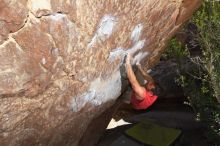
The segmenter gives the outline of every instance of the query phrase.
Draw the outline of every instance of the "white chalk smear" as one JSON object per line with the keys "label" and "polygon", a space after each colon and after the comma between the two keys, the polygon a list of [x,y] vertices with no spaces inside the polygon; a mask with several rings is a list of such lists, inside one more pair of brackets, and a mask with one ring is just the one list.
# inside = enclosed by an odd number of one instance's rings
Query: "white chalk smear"
{"label": "white chalk smear", "polygon": [[131,39],[133,42],[137,42],[140,38],[142,33],[143,25],[141,24],[137,24],[139,25],[136,25],[131,34]]}
{"label": "white chalk smear", "polygon": [[143,51],[140,52],[135,56],[133,60],[133,64],[140,63],[141,61],[142,60],[149,55],[149,52],[141,52]]}
{"label": "white chalk smear", "polygon": [[105,15],[102,19],[94,36],[91,41],[88,45],[89,48],[93,46],[96,42],[97,40],[101,40],[103,41],[110,37],[113,31],[114,27],[116,23],[117,22],[115,17],[111,15]]}
{"label": "white chalk smear", "polygon": [[141,40],[137,42],[136,42],[133,47],[127,50],[127,54],[128,53],[132,55],[136,53],[136,52],[141,50],[144,46],[145,42],[145,40]]}
{"label": "white chalk smear", "polygon": [[119,47],[120,48],[117,48],[111,51],[109,57],[108,56],[108,61],[112,63],[113,62],[117,59],[119,59],[117,58],[123,59],[124,57],[127,53],[123,48]]}
{"label": "white chalk smear", "polygon": [[[140,40],[143,28],[143,26],[140,22],[140,24],[136,25],[131,33],[131,39],[133,42],[133,46],[130,48],[125,48],[119,47],[110,52],[108,59],[108,61],[112,63],[113,62],[117,59],[120,58],[121,60],[120,66],[121,64],[123,60],[122,60],[126,54],[131,54],[134,58],[133,63],[135,63],[139,62],[150,53],[148,52],[143,52],[141,51],[148,42],[144,39]],[[138,51],[138,54],[134,56],[135,52],[136,54]]]}
{"label": "white chalk smear", "polygon": [[44,66],[47,62],[46,59],[44,57],[41,59],[41,62]]}
{"label": "white chalk smear", "polygon": [[[121,64],[123,60],[125,55],[129,53],[130,54],[133,56],[133,54],[134,54],[139,51],[144,47],[145,41],[146,40],[142,40],[137,42],[132,46],[132,47],[126,50],[124,48],[120,47],[110,52],[108,59],[108,61],[112,63],[113,62],[117,59],[120,58],[121,60]],[[150,53],[146,52],[139,52],[135,57],[134,55],[134,59],[137,63],[137,61],[139,62]]]}
{"label": "white chalk smear", "polygon": [[74,112],[77,112],[84,107],[86,103],[89,103],[95,105],[93,106],[97,106],[107,102],[108,101],[114,100],[121,95],[121,78],[120,71],[117,71],[111,75],[107,80],[103,80],[99,78],[95,79],[93,82],[92,81],[89,88],[87,92],[84,93],[79,96],[75,97],[73,97],[72,104],[72,108]]}
{"label": "white chalk smear", "polygon": [[56,13],[52,13],[54,14],[50,15],[50,18],[55,21],[57,21],[61,20],[67,16],[64,14]]}

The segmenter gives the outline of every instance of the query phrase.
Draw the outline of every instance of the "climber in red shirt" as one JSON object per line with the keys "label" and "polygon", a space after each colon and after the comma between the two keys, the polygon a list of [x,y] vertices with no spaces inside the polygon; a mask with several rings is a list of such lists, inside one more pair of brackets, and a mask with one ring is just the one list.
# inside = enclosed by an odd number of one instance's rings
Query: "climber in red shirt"
{"label": "climber in red shirt", "polygon": [[126,61],[126,65],[127,75],[130,82],[133,90],[130,101],[134,109],[140,110],[142,109],[146,109],[154,103],[158,97],[151,92],[151,90],[155,88],[155,83],[151,81],[146,84],[146,87],[141,86],[137,80],[131,65],[131,55],[129,54],[128,53]]}

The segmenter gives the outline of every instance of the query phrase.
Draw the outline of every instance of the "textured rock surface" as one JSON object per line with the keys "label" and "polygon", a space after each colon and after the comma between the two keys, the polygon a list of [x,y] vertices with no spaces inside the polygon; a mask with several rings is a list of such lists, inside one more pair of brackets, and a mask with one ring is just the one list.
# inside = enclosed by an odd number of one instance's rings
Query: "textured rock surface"
{"label": "textured rock surface", "polygon": [[136,53],[133,61],[138,62],[151,59],[152,66],[156,63],[164,49],[167,42],[181,25],[190,17],[193,12],[199,5],[200,0],[144,0],[140,1],[128,0],[124,1],[118,0],[18,0],[0,0],[0,101],[0,145],[53,145],[77,145],[82,137],[91,121],[97,117],[114,103],[115,99],[121,94],[121,87],[123,83],[121,80],[120,68],[123,57],[127,52]]}

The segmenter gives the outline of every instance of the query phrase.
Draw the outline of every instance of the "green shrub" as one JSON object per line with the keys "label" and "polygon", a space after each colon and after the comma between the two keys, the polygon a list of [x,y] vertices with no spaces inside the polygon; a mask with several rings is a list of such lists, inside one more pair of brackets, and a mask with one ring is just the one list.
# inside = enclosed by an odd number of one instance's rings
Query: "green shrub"
{"label": "green shrub", "polygon": [[185,72],[184,70],[180,71],[181,75],[178,81],[182,86],[185,93],[189,100],[190,105],[191,105],[197,114],[197,120],[199,121],[206,122],[208,131],[206,136],[217,145],[220,145],[220,1],[211,1],[205,0],[201,7],[198,11],[189,22],[197,26],[198,30],[197,32],[192,32],[191,36],[193,36],[194,43],[198,43],[202,52],[199,56],[191,56],[186,52],[190,49],[186,46],[181,46],[174,38],[171,42],[168,50],[164,56],[166,58],[174,57],[178,59],[178,58],[183,57],[188,57],[191,61],[196,67],[192,72]]}
{"label": "green shrub", "polygon": [[162,59],[166,60],[170,58],[174,58],[178,60],[179,59],[188,55],[188,52],[182,44],[175,39],[177,38],[173,38],[169,43],[169,44],[168,48],[170,48],[166,50],[166,53],[162,54]]}

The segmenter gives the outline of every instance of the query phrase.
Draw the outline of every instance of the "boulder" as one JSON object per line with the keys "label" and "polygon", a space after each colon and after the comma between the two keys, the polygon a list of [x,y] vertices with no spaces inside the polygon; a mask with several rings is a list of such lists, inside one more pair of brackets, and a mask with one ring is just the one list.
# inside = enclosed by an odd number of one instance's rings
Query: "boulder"
{"label": "boulder", "polygon": [[[96,131],[87,129],[98,129],[101,124],[92,124],[94,120],[98,120],[100,115],[112,106],[122,92],[125,85],[124,78],[121,71],[121,66],[123,66],[123,59],[126,53],[135,53],[134,61],[142,63],[153,56],[152,60],[156,63],[164,49],[168,41],[180,27],[192,14],[200,5],[200,0],[178,0],[174,1],[162,0],[152,0],[140,1],[128,0],[124,1],[118,0],[32,0],[0,0],[0,102],[0,145],[5,146],[22,146],[39,145],[44,146],[49,145],[53,146],[60,145],[72,145],[77,146],[82,138],[81,145],[87,145],[84,136],[88,137],[89,133],[95,135]],[[98,137],[93,136],[95,141]],[[101,126],[103,130],[106,127]]]}
{"label": "boulder", "polygon": [[[171,98],[172,100],[175,99],[175,98],[180,101],[185,97],[184,93],[180,84],[177,80],[180,78],[180,73],[178,61],[175,59],[170,59],[168,60],[162,60],[153,68],[149,74],[154,78],[159,87],[157,91],[157,95],[161,98],[166,98],[164,99]],[[180,64],[184,66],[189,65],[187,61],[185,61],[184,64]]]}

